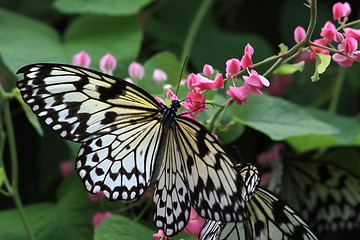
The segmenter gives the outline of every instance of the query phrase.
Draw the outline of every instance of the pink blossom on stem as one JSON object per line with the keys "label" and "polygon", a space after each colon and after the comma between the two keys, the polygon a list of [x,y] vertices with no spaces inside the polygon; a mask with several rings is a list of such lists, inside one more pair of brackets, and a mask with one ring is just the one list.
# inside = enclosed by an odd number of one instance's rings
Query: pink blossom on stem
{"label": "pink blossom on stem", "polygon": [[205,101],[206,103],[205,96],[203,98],[202,95],[200,93],[194,92],[188,92],[186,99],[184,103],[184,107],[192,111],[195,111],[194,114],[195,117],[199,112],[203,110],[208,109],[208,107],[205,107]]}
{"label": "pink blossom on stem", "polygon": [[[330,51],[319,47],[311,46],[311,49],[316,53],[320,53],[324,54],[329,55]],[[317,39],[312,43],[326,47],[327,46],[327,42],[323,39]],[[316,57],[312,51],[310,53],[310,58],[312,59],[316,59]]]}
{"label": "pink blossom on stem", "polygon": [[107,54],[101,58],[100,63],[100,68],[103,72],[107,74],[112,75],[115,68],[116,68],[117,62],[115,58],[110,54],[109,53]]}
{"label": "pink blossom on stem", "polygon": [[157,96],[155,98],[156,101],[165,106],[165,101],[161,98]]}
{"label": "pink blossom on stem", "polygon": [[98,212],[93,216],[92,220],[92,224],[95,229],[100,223],[101,222],[109,217],[113,215],[113,213],[109,212],[102,213]]}
{"label": "pink blossom on stem", "polygon": [[189,89],[193,89],[195,92],[199,92],[203,90],[212,89],[223,88],[224,86],[224,82],[221,73],[217,73],[215,77],[215,80],[213,81],[199,74],[194,75],[193,73],[189,75],[187,80],[188,82],[188,87]]}
{"label": "pink blossom on stem", "polygon": [[320,36],[324,37],[325,38],[330,42],[332,42],[334,39],[335,35],[337,32],[335,25],[329,21],[327,21],[324,26],[321,30]]}
{"label": "pink blossom on stem", "polygon": [[241,68],[241,65],[239,60],[235,58],[234,58],[227,60],[226,65],[226,75],[229,79],[230,78],[235,74],[239,72]]}
{"label": "pink blossom on stem", "polygon": [[246,99],[248,95],[251,91],[248,87],[244,85],[245,86],[237,87],[230,86],[228,91],[226,93],[236,101],[238,105],[241,105],[244,101],[246,104]]}
{"label": "pink blossom on stem", "polygon": [[203,68],[203,71],[204,75],[210,77],[214,72],[214,70],[212,66],[207,64],[205,64]]}
{"label": "pink blossom on stem", "polygon": [[351,8],[348,2],[342,3],[338,2],[334,4],[332,9],[333,15],[333,19],[335,20],[339,20],[343,17],[345,17],[349,15],[351,11]]}
{"label": "pink blossom on stem", "polygon": [[353,60],[347,57],[337,53],[336,53],[332,55],[332,59],[340,65],[340,66],[345,67],[350,67],[352,65],[353,61]]}
{"label": "pink blossom on stem", "polygon": [[155,69],[153,73],[153,77],[152,75],[153,80],[157,83],[162,83],[166,81],[167,79],[167,75],[163,70],[159,69]]}
{"label": "pink blossom on stem", "polygon": [[344,36],[346,37],[350,37],[355,38],[358,42],[360,39],[360,29],[346,28],[345,27],[345,31]]}
{"label": "pink blossom on stem", "polygon": [[161,239],[166,240],[171,238],[169,237],[167,237],[164,232],[163,232],[160,228],[156,234],[153,234],[154,240],[158,240]]}
{"label": "pink blossom on stem", "polygon": [[60,170],[62,177],[65,177],[69,175],[74,169],[73,162],[70,160],[66,161],[62,161],[60,164]]}
{"label": "pink blossom on stem", "polygon": [[349,38],[345,38],[342,43],[343,48],[344,52],[344,54],[349,55],[350,55],[357,49],[358,45],[358,43],[356,39],[351,37],[347,37]]}
{"label": "pink blossom on stem", "polygon": [[253,47],[249,44],[248,43],[245,47],[244,52],[244,56],[242,58],[240,62],[241,67],[244,69],[248,67],[253,67],[252,58],[252,54],[253,56],[254,51]]}
{"label": "pink blossom on stem", "polygon": [[270,86],[270,82],[264,77],[260,75],[254,70],[252,69],[250,73],[251,73],[250,76],[245,76],[244,74],[243,78],[245,82],[246,83],[251,86],[258,89],[262,88],[265,84],[266,87]]}
{"label": "pink blossom on stem", "polygon": [[173,100],[178,100],[178,99],[177,95],[174,94],[171,89],[168,89],[166,95],[168,99]]}
{"label": "pink blossom on stem", "polygon": [[181,114],[181,116],[189,118],[191,118],[191,119],[196,121],[199,122],[196,118],[195,120],[195,117],[188,111],[183,111]]}
{"label": "pink blossom on stem", "polygon": [[302,41],[305,37],[306,33],[304,28],[300,26],[299,26],[295,28],[294,33],[294,38],[296,43],[298,43]]}
{"label": "pink blossom on stem", "polygon": [[80,53],[75,54],[72,60],[72,64],[78,66],[86,68],[88,68],[90,64],[91,60],[90,56],[84,51],[78,52]]}
{"label": "pink blossom on stem", "polygon": [[94,202],[98,202],[98,201],[103,199],[105,196],[103,192],[101,191],[95,194],[90,193],[88,192],[87,194],[89,199]]}
{"label": "pink blossom on stem", "polygon": [[132,62],[129,66],[128,70],[129,74],[129,75],[132,79],[137,80],[142,79],[144,76],[145,71],[143,66],[139,63],[136,62]]}
{"label": "pink blossom on stem", "polygon": [[198,215],[198,213],[191,207],[190,219],[189,220],[184,230],[187,233],[194,236],[198,237],[203,226],[204,225],[204,221],[202,217]]}

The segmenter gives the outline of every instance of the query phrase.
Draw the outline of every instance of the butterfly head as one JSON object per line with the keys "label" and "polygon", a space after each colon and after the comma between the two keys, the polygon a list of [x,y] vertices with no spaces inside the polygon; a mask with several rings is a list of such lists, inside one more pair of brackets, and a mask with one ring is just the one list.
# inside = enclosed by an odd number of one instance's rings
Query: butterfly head
{"label": "butterfly head", "polygon": [[172,103],[170,107],[172,107],[170,108],[176,112],[179,108],[180,108],[181,104],[179,100],[172,100]]}

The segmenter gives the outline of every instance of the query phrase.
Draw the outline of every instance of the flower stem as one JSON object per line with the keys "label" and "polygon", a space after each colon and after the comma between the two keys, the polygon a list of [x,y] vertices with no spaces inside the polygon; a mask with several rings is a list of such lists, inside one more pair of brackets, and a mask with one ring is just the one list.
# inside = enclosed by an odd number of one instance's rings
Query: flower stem
{"label": "flower stem", "polygon": [[180,60],[183,61],[190,55],[191,49],[197,32],[205,16],[213,2],[213,0],[203,0],[200,5],[198,9],[187,33],[185,39],[184,44],[181,55],[180,56]]}
{"label": "flower stem", "polygon": [[[4,120],[4,124],[7,134],[9,149],[10,154],[11,170],[11,186],[8,182],[7,177],[6,177],[4,182],[10,196],[12,197],[16,207],[18,210],[22,221],[29,238],[32,240],[36,240],[30,228],[30,226],[25,214],[21,201],[18,189],[18,163],[16,145],[15,137],[12,122],[11,115],[8,98],[3,90],[4,89],[0,89],[0,97],[2,101],[2,105]],[[3,166],[3,162],[1,159],[1,163]],[[6,172],[5,175],[6,176]]]}

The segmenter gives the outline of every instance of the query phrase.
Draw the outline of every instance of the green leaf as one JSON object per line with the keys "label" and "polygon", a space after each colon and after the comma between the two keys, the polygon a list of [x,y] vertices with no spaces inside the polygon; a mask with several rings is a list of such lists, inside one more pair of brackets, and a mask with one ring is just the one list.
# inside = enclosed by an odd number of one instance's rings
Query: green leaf
{"label": "green leaf", "polygon": [[0,50],[2,59],[7,67],[14,73],[21,67],[30,63],[41,62],[66,62],[65,54],[60,42],[60,39],[56,31],[47,25],[40,22],[11,12],[0,8]]}
{"label": "green leaf", "polygon": [[311,108],[303,108],[307,113],[319,120],[327,123],[334,128],[338,129],[338,131],[332,134],[321,134],[317,135],[311,134],[312,135],[295,136],[288,138],[287,141],[296,151],[300,152],[304,152],[323,147],[346,146],[360,146],[360,123],[356,119],[344,116],[334,115],[324,111]]}
{"label": "green leaf", "polygon": [[[182,63],[180,63],[175,55],[169,52],[162,52],[155,55],[145,62],[144,66],[145,70],[145,74],[143,79],[138,81],[137,84],[138,85],[149,92],[153,95],[156,95],[160,97],[165,97],[165,92],[163,88],[164,84],[171,84],[174,92],[179,84],[179,83],[182,66]],[[162,84],[155,83],[152,77],[153,73],[155,69],[160,69],[164,71],[167,75],[167,80]],[[178,95],[181,99],[183,93],[183,91],[179,92],[178,91]],[[184,72],[183,75],[187,75]]]}
{"label": "green leaf", "polygon": [[280,45],[279,43],[280,53],[280,54],[284,53],[288,51],[288,46],[283,43],[281,43]]}
{"label": "green leaf", "polygon": [[59,11],[63,13],[74,14],[82,14],[89,13],[101,15],[112,15],[116,16],[125,15],[133,15],[138,13],[141,9],[154,0],[120,0],[122,1],[116,0],[56,0],[54,3],[54,7]]}
{"label": "green leaf", "polygon": [[15,97],[20,104],[27,118],[30,123],[35,129],[40,136],[44,136],[44,133],[38,118],[32,111],[28,104],[25,103],[22,98],[19,90],[17,89],[13,89],[13,91],[12,91]]}
{"label": "green leaf", "polygon": [[89,16],[82,16],[71,22],[65,33],[65,48],[70,57],[84,49],[91,56],[92,62],[89,68],[98,69],[99,67],[99,61],[105,54],[110,53],[118,60],[116,73],[117,71],[122,78],[127,77],[127,69],[130,62],[137,58],[140,49],[142,38],[141,26],[137,16],[118,17],[98,16],[91,15]]}
{"label": "green leaf", "polygon": [[123,240],[132,240],[145,239],[149,239],[153,238],[153,234],[156,233],[155,230],[150,229],[130,219],[123,216],[115,215],[117,216],[112,216],[106,219],[99,224],[95,229],[94,240],[108,240],[119,239],[119,236]]}
{"label": "green leaf", "polygon": [[316,55],[316,63],[314,75],[311,78],[313,83],[319,80],[320,79],[319,75],[325,72],[326,69],[329,65],[331,60],[331,56],[329,55],[318,53],[314,55]]}
{"label": "green leaf", "polygon": [[4,181],[5,175],[4,168],[0,167],[0,188],[1,188]]}
{"label": "green leaf", "polygon": [[230,110],[239,121],[240,122],[267,135],[274,140],[283,140],[292,136],[298,136],[312,134],[333,134],[339,131],[325,121],[321,121],[312,116],[300,107],[288,101],[275,97],[264,95],[251,94],[247,99],[248,103],[240,106],[236,104],[232,104]]}
{"label": "green leaf", "polygon": [[294,64],[284,64],[277,68],[274,72],[274,74],[292,74],[297,71],[298,71],[302,72],[304,68],[306,62],[302,61]]}
{"label": "green leaf", "polygon": [[92,61],[91,68],[98,69],[100,58],[108,53],[114,55],[118,62],[118,66],[114,73],[122,73],[126,77],[128,64],[132,61],[137,58],[141,44],[142,38],[142,30],[137,16],[118,17],[100,16],[88,16],[80,17],[73,21],[65,31],[64,41],[61,41],[58,33],[53,29],[45,24],[22,16],[3,9],[0,9],[0,42],[0,51],[5,65],[14,73],[21,67],[28,64],[40,62],[47,62],[70,63],[73,56],[80,51],[84,50],[90,54]]}

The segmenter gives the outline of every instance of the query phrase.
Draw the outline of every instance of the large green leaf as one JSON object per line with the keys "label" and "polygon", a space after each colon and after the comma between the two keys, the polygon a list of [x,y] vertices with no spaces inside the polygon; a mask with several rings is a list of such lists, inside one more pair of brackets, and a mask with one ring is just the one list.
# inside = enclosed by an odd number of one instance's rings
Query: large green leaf
{"label": "large green leaf", "polygon": [[61,46],[60,38],[56,31],[49,26],[45,24],[11,12],[0,8],[0,53],[5,64],[14,73],[21,67],[29,63],[42,62],[68,62],[64,52]]}
{"label": "large green leaf", "polygon": [[287,137],[313,134],[335,134],[338,130],[329,124],[314,117],[301,108],[294,104],[285,100],[275,97],[264,95],[251,94],[247,99],[248,103],[240,106],[233,104],[230,108],[236,120],[267,135],[274,140],[283,140],[289,138]]}
{"label": "large green leaf", "polygon": [[[96,210],[93,203],[87,198],[85,190],[76,174],[72,174],[65,180],[59,193],[60,200],[56,203],[44,203],[27,206],[24,209],[31,228],[37,240],[48,239],[58,240],[71,239],[91,239],[93,234],[93,229],[91,225],[91,219]],[[21,222],[18,210],[7,210],[0,213],[0,239],[4,239],[15,240],[28,239],[24,227]]]}
{"label": "large green leaf", "polygon": [[311,115],[318,120],[323,121],[339,130],[332,134],[326,134],[314,135],[314,134],[299,136],[294,136],[287,139],[287,142],[292,145],[295,150],[299,152],[303,152],[323,147],[343,146],[347,145],[358,146],[360,145],[360,122],[353,118],[343,116],[335,115],[329,113],[324,111],[311,108],[305,108],[306,112]]}
{"label": "large green leaf", "polygon": [[130,219],[123,216],[112,216],[103,221],[96,227],[94,235],[94,240],[107,240],[118,239],[127,240],[148,239],[152,239],[155,232],[155,230],[152,230]]}
{"label": "large green leaf", "polygon": [[73,21],[68,27],[65,32],[64,42],[54,29],[47,25],[38,21],[24,17],[6,10],[0,8],[0,30],[2,33],[0,36],[0,51],[3,60],[6,65],[12,72],[16,72],[19,68],[27,64],[42,62],[49,62],[70,63],[73,55],[83,50],[89,53],[92,59],[91,67],[98,69],[100,58],[108,53],[114,54],[118,61],[118,69],[123,72],[127,71],[127,66],[131,61],[137,57],[141,45],[142,35],[139,20],[137,16],[118,17],[100,16],[88,16],[80,17]]}
{"label": "large green leaf", "polygon": [[88,13],[110,15],[118,16],[123,15],[130,15],[137,14],[142,8],[154,0],[120,0],[122,1],[116,0],[56,0],[53,6],[61,12],[74,14],[75,13]]}

